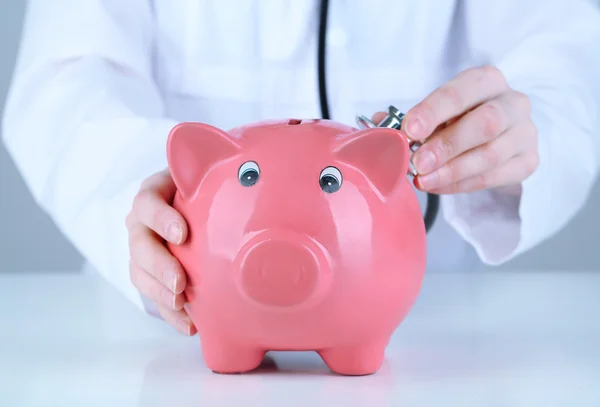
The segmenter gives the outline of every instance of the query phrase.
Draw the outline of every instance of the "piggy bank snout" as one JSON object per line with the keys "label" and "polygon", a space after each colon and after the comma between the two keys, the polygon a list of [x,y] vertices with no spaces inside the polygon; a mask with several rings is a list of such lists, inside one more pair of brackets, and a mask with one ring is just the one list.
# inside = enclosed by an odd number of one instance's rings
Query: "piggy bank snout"
{"label": "piggy bank snout", "polygon": [[306,304],[315,299],[324,289],[327,284],[327,278],[329,274],[329,267],[325,254],[321,248],[302,236],[265,236],[248,243],[240,253],[241,257],[239,264],[239,287],[247,298],[263,305],[278,307],[291,307]]}

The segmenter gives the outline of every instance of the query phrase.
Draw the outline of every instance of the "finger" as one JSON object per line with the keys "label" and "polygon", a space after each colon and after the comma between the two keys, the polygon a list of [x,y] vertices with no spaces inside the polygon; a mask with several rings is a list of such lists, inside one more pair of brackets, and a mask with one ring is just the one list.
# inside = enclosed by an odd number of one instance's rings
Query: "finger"
{"label": "finger", "polygon": [[178,310],[174,310],[164,306],[158,305],[157,306],[158,311],[164,320],[174,327],[180,332],[185,335],[192,336],[198,331],[195,326],[191,320],[185,309]]}
{"label": "finger", "polygon": [[435,194],[452,194],[473,192],[487,189],[510,186],[519,184],[528,178],[537,168],[539,164],[539,158],[536,153],[520,154],[510,159],[506,163],[487,172],[466,178],[442,188],[432,190],[431,192]]}
{"label": "finger", "polygon": [[179,262],[152,231],[142,224],[139,223],[130,230],[129,241],[130,255],[133,261],[154,278],[167,288],[174,294],[182,293],[187,283],[185,271]]}
{"label": "finger", "polygon": [[173,191],[172,181],[168,175],[160,173],[146,180],[139,192],[134,199],[132,211],[138,220],[160,235],[164,239],[176,244],[180,244],[184,242],[187,237],[187,225],[182,215],[170,205]]}
{"label": "finger", "polygon": [[164,170],[156,173],[144,180],[140,186],[140,190],[151,189],[155,191],[169,203],[172,203],[172,200],[176,192],[176,187],[168,169]]}
{"label": "finger", "polygon": [[387,115],[387,113],[386,112],[378,111],[372,115],[371,121],[376,125],[379,125]]}
{"label": "finger", "polygon": [[432,92],[406,113],[402,126],[402,128],[412,140],[423,140],[430,136],[437,127],[446,122],[484,102],[499,95],[508,89],[504,76],[497,68],[489,66],[483,66],[466,70]]}
{"label": "finger", "polygon": [[486,143],[497,137],[508,129],[512,127],[529,114],[529,99],[523,94],[516,92],[507,92],[495,98],[482,104],[451,125],[436,132],[415,152],[412,161],[419,174],[427,174],[445,164],[450,160],[464,152]]}
{"label": "finger", "polygon": [[[378,111],[372,115],[371,120],[375,125],[379,125],[388,114],[388,113],[380,111]],[[442,128],[448,126],[460,118],[460,116],[457,116],[444,123],[440,126]]]}
{"label": "finger", "polygon": [[420,189],[427,191],[446,187],[463,179],[468,178],[500,166],[515,156],[530,151],[535,151],[536,143],[534,134],[530,128],[534,125],[526,124],[512,128],[493,140],[463,153],[429,174],[419,175],[415,178],[415,185]]}
{"label": "finger", "polygon": [[130,264],[130,278],[134,286],[145,296],[155,302],[173,310],[182,310],[186,300],[184,293],[175,294],[169,290],[160,282],[133,261]]}

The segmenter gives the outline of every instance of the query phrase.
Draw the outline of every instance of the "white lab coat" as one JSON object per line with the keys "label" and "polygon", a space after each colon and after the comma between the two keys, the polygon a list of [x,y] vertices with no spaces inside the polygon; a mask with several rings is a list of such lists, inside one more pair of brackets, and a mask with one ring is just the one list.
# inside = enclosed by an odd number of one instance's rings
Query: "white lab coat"
{"label": "white lab coat", "polygon": [[[179,121],[203,121],[225,129],[256,120],[287,117],[320,118],[316,69],[316,44],[319,2],[283,0],[129,0],[125,1],[73,0],[31,0],[19,59],[6,107],[3,135],[5,143],[36,200],[99,273],[141,308],[143,303],[128,275],[128,236],[124,221],[143,178],[166,167],[165,147],[168,131]],[[512,87],[530,96],[540,139],[540,168],[524,182],[522,195],[514,198],[495,191],[443,196],[441,213],[429,237],[429,271],[472,269],[480,264],[502,264],[553,235],[583,206],[597,174],[600,155],[600,13],[589,0],[487,0],[351,1],[331,0],[327,46],[328,87],[333,119],[352,125],[357,113],[369,115],[392,104],[405,111],[465,67],[488,63],[498,65]]]}

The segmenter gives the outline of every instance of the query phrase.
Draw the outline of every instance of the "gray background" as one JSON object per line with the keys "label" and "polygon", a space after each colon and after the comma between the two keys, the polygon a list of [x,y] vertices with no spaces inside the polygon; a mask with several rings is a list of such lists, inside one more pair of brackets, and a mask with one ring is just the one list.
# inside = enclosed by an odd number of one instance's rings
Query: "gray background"
{"label": "gray background", "polygon": [[[32,198],[14,164],[1,143],[0,146],[0,271],[78,270],[83,262],[81,256],[56,228],[50,218],[40,210]],[[600,248],[597,231],[600,227],[600,185],[597,185],[585,209],[558,235],[499,268],[522,267],[533,269],[593,269],[600,270],[600,258],[597,254]],[[3,108],[6,93],[9,86],[18,46],[22,20],[25,4],[24,0],[2,1],[0,9],[0,113]]]}

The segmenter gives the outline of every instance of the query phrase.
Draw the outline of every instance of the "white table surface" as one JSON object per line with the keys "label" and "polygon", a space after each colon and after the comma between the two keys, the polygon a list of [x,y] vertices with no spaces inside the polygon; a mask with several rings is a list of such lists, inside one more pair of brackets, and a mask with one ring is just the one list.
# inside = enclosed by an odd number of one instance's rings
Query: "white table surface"
{"label": "white table surface", "polygon": [[600,272],[498,272],[493,273],[428,275],[417,303],[407,319],[396,332],[386,354],[386,362],[378,374],[361,377],[346,377],[333,375],[315,353],[273,353],[269,364],[255,373],[243,375],[218,375],[208,370],[202,362],[198,337],[183,337],[161,322],[144,315],[98,277],[78,274],[0,274],[0,407],[56,406],[322,406],[529,406],[600,406]]}

